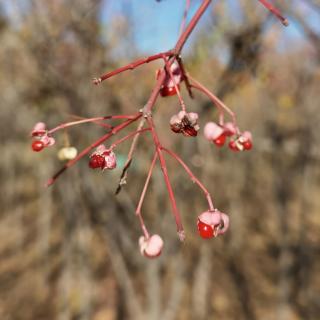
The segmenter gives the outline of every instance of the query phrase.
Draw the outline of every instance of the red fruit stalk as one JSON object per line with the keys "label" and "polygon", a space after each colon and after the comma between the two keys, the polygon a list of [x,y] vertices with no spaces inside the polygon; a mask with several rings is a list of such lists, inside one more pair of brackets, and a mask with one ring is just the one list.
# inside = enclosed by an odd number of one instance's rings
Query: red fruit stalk
{"label": "red fruit stalk", "polygon": [[[89,118],[80,118],[79,120],[63,123],[50,130],[46,129],[45,123],[39,121],[30,133],[33,139],[32,148],[36,153],[55,144],[54,134],[63,129],[87,123],[92,123],[103,127],[108,131],[77,155],[74,159],[69,161],[47,182],[47,186],[52,185],[64,171],[71,167],[93,150],[89,159],[89,167],[93,169],[102,169],[100,172],[115,168],[117,163],[114,151],[118,145],[127,141],[133,139],[120,180],[117,193],[121,190],[121,186],[125,184],[128,172],[138,140],[143,133],[151,133],[155,150],[143,189],[137,207],[136,212],[143,234],[139,241],[140,250],[142,255],[149,258],[155,258],[161,254],[163,247],[163,240],[158,234],[149,235],[141,213],[142,206],[154,168],[159,163],[168,193],[177,230],[180,240],[184,240],[185,236],[180,214],[170,180],[164,155],[166,153],[177,161],[187,173],[192,181],[202,190],[208,203],[208,210],[198,216],[197,225],[200,236],[207,239],[221,235],[227,231],[229,224],[229,217],[215,208],[209,191],[192,172],[185,162],[174,152],[166,148],[161,143],[152,116],[154,107],[159,95],[164,97],[176,95],[181,111],[171,117],[170,122],[171,130],[185,137],[197,137],[201,124],[197,113],[188,111],[183,98],[183,93],[180,89],[181,81],[185,83],[189,96],[193,98],[192,88],[204,93],[218,109],[219,115],[218,123],[211,121],[205,125],[204,132],[205,138],[220,148],[228,141],[229,148],[234,151],[250,150],[252,146],[252,137],[249,131],[241,132],[237,125],[235,113],[208,89],[186,72],[181,55],[182,50],[187,40],[211,2],[211,0],[203,0],[187,26],[185,26],[190,5],[190,0],[186,0],[186,5],[180,29],[180,35],[173,49],[134,61],[115,70],[106,73],[97,78],[93,79],[93,83],[97,85],[107,79],[126,71],[134,69],[144,64],[161,59],[164,63],[162,68],[157,73],[156,82],[150,96],[145,105],[138,113],[131,115],[119,115]],[[108,140],[138,120],[140,120],[137,129],[112,143],[109,148],[104,145]],[[287,21],[273,5],[268,0],[258,0],[281,20],[283,24],[287,25]],[[122,120],[120,124],[104,123]],[[226,115],[230,118],[229,122],[224,123]]]}

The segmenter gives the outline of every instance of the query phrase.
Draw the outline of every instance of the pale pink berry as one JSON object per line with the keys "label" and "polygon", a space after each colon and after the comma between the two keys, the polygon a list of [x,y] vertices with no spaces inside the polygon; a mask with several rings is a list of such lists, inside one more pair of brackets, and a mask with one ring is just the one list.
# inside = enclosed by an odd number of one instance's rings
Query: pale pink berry
{"label": "pale pink berry", "polygon": [[36,136],[40,136],[45,135],[47,130],[46,129],[46,124],[42,122],[37,122],[39,123],[36,123],[31,132],[31,135],[35,137]]}
{"label": "pale pink berry", "polygon": [[204,130],[204,135],[207,140],[212,141],[219,137],[224,133],[224,129],[219,125],[214,122],[209,122],[205,125]]}
{"label": "pale pink berry", "polygon": [[252,135],[250,131],[244,131],[241,136],[246,140],[244,141],[252,141]]}
{"label": "pale pink berry", "polygon": [[141,236],[139,239],[139,245],[141,254],[146,257],[151,258],[155,258],[159,256],[161,254],[162,250],[164,244],[162,239],[159,235],[155,234],[148,238]]}
{"label": "pale pink berry", "polygon": [[237,128],[233,122],[228,122],[223,125],[224,132],[226,136],[232,136],[236,134],[237,132]]}

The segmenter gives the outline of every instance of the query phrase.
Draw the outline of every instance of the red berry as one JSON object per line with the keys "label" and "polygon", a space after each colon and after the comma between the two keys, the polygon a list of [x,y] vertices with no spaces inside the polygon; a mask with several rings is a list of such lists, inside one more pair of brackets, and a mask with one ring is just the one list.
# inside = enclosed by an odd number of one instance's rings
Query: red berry
{"label": "red berry", "polygon": [[213,233],[213,227],[207,224],[202,222],[203,221],[198,220],[197,227],[198,225],[198,230],[201,237],[207,239],[212,238],[214,234]]}
{"label": "red berry", "polygon": [[44,143],[43,142],[39,140],[35,140],[34,142],[33,140],[32,146],[32,150],[36,152],[40,152],[44,147]]}
{"label": "red berry", "polygon": [[232,151],[236,152],[240,151],[238,147],[237,146],[235,141],[230,141],[229,143],[229,147]]}
{"label": "red berry", "polygon": [[[175,87],[169,87],[165,86],[161,88],[160,93],[160,94],[162,97],[171,96],[175,95],[177,92]],[[178,87],[179,89],[179,86]]]}
{"label": "red berry", "polygon": [[226,136],[223,132],[220,136],[213,140],[213,142],[214,142],[216,146],[221,147],[224,145],[226,138]]}
{"label": "red berry", "polygon": [[253,146],[251,141],[249,140],[246,141],[242,144],[245,150],[249,150],[252,149]]}
{"label": "red berry", "polygon": [[93,169],[99,168],[103,168],[105,163],[105,158],[103,156],[96,154],[95,154],[91,156],[89,163],[89,167]]}
{"label": "red berry", "polygon": [[189,125],[185,126],[182,130],[183,134],[186,136],[197,136],[197,134],[198,134],[196,129],[193,127]]}

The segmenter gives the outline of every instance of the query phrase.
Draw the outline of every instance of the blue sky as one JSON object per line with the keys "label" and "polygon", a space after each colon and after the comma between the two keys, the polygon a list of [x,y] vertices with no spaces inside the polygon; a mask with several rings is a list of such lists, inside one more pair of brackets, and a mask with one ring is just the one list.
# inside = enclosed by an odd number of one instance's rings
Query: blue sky
{"label": "blue sky", "polygon": [[[163,0],[159,3],[154,0],[107,0],[103,6],[102,15],[102,19],[106,24],[110,23],[113,17],[122,12],[125,5],[131,14],[134,31],[135,41],[136,44],[141,51],[148,52],[154,52],[163,51],[172,48],[177,39],[180,25],[185,4],[185,0]],[[197,8],[200,1],[198,0],[193,0],[190,11],[191,15]]]}
{"label": "blue sky", "polygon": [[[159,3],[154,0],[105,0],[101,15],[102,21],[108,25],[116,17],[122,14],[123,10],[127,10],[131,18],[133,27],[134,41],[138,49],[143,52],[150,53],[162,51],[172,48],[178,36],[178,32],[185,4],[185,0],[163,0]],[[280,28],[280,32],[282,33],[282,37],[287,46],[288,43],[296,44],[303,40],[303,35],[295,23],[291,21],[290,28]],[[314,29],[320,33],[320,15],[306,6],[301,0],[291,0],[296,2],[296,4],[302,13],[308,15],[308,22]],[[230,7],[233,11],[236,19],[237,5],[238,1],[232,0],[227,0]],[[191,0],[192,5],[189,16],[196,10],[201,0]],[[247,0],[257,2],[257,8],[262,5],[256,0]],[[203,16],[202,23],[205,23],[206,17]],[[198,29],[202,28],[200,23]],[[275,23],[275,19],[271,22]]]}

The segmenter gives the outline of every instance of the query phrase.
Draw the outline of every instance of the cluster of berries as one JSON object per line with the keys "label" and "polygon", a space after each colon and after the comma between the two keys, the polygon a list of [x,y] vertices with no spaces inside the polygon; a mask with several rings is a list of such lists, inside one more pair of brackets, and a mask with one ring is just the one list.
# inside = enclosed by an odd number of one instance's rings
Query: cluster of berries
{"label": "cluster of berries", "polygon": [[208,122],[205,126],[204,131],[204,135],[206,139],[212,142],[219,147],[223,147],[227,139],[233,137],[230,141],[228,146],[231,150],[236,152],[240,151],[249,150],[253,148],[252,139],[252,135],[249,131],[245,131],[241,134],[239,130],[232,122],[228,122],[222,125],[219,125],[214,122]]}
{"label": "cluster of berries", "polygon": [[94,152],[90,155],[89,167],[92,169],[96,169],[100,168],[102,170],[108,169],[110,170],[116,168],[117,163],[116,162],[116,156],[112,149],[107,149],[103,144],[98,146]]}
{"label": "cluster of berries", "polygon": [[31,133],[31,135],[33,138],[32,144],[31,146],[33,151],[38,152],[42,151],[45,147],[47,147],[51,146],[55,144],[55,140],[48,132],[46,128],[46,124],[42,122],[38,122],[34,127]]}
{"label": "cluster of berries", "polygon": [[170,120],[170,126],[172,131],[176,133],[181,133],[185,136],[197,136],[198,132],[200,128],[197,121],[198,121],[198,114],[193,112],[180,111],[178,114],[172,116]]}

